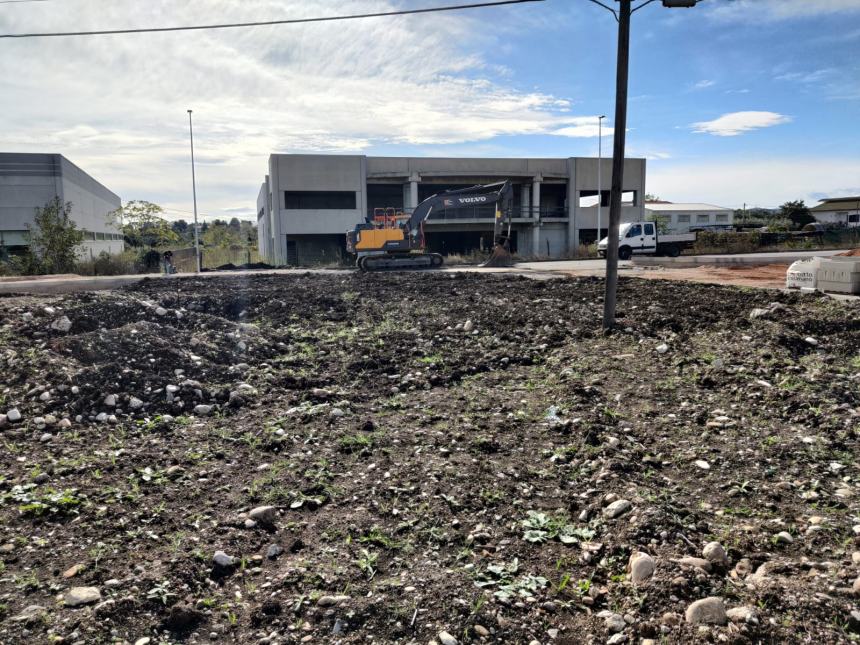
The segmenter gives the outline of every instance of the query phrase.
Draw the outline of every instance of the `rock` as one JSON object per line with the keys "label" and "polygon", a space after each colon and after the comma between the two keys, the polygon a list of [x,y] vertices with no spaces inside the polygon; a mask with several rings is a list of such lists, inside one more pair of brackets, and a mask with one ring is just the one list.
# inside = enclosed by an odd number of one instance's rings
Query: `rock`
{"label": "rock", "polygon": [[274,526],[277,515],[277,509],[273,506],[261,506],[253,509],[249,512],[249,518],[263,526],[270,527]]}
{"label": "rock", "polygon": [[607,628],[610,633],[616,633],[621,632],[626,628],[626,623],[623,617],[619,614],[606,610],[604,610],[595,615],[599,618],[603,619]]}
{"label": "rock", "polygon": [[219,550],[215,552],[212,559],[213,563],[216,567],[225,568],[231,568],[235,566],[235,558],[226,554],[225,552]]}
{"label": "rock", "polygon": [[165,475],[170,479],[178,479],[184,474],[185,470],[181,466],[177,465],[172,465],[165,470]]}
{"label": "rock", "polygon": [[632,503],[625,499],[620,499],[613,502],[603,509],[603,515],[609,519],[613,519],[618,517],[629,511],[632,507]]}
{"label": "rock", "polygon": [[320,597],[317,602],[317,605],[321,607],[326,607],[339,605],[349,600],[350,600],[350,596],[342,595],[326,595]]}
{"label": "rock", "polygon": [[490,634],[488,629],[477,623],[473,628],[475,634],[482,638],[487,638]]}
{"label": "rock", "polygon": [[808,344],[812,346],[817,346],[819,345],[819,341],[813,337],[805,337],[804,341]]}
{"label": "rock", "polygon": [[626,634],[620,633],[616,633],[607,640],[607,645],[618,645],[627,642],[628,638]]}
{"label": "rock", "polygon": [[51,325],[51,329],[65,333],[70,330],[72,326],[72,323],[67,316],[63,316],[55,320]]}
{"label": "rock", "polygon": [[62,577],[67,579],[75,576],[85,569],[84,564],[76,564],[71,567],[62,573]]}
{"label": "rock", "polygon": [[458,645],[458,640],[446,631],[442,631],[438,633],[437,637],[441,645]]}
{"label": "rock", "polygon": [[703,460],[696,460],[694,463],[695,466],[703,470],[710,470],[710,465],[707,461]]}
{"label": "rock", "polygon": [[669,348],[669,347],[666,343],[662,343],[655,348],[655,351],[660,354],[664,354],[668,352]]}
{"label": "rock", "polygon": [[44,391],[46,392],[42,392],[39,396],[39,400],[45,402],[49,401],[51,398],[51,393],[48,391]]}
{"label": "rock", "polygon": [[21,613],[10,619],[15,622],[30,623],[40,622],[47,614],[47,608],[40,605],[29,605],[22,610]]}
{"label": "rock", "polygon": [[730,609],[725,612],[729,620],[733,622],[757,622],[757,613],[755,609],[751,607],[743,606]]}
{"label": "rock", "polygon": [[753,319],[765,318],[769,317],[771,313],[772,313],[770,309],[762,308],[755,308],[749,313],[749,318],[755,320]]}
{"label": "rock", "polygon": [[143,407],[144,403],[142,400],[136,397],[131,397],[128,404],[130,408],[134,410]]}
{"label": "rock", "polygon": [[135,645],[150,645],[151,641],[152,640],[148,637],[144,637],[137,639],[134,644]]}
{"label": "rock", "polygon": [[0,414],[0,428],[2,428],[7,425],[8,422],[6,414]]}
{"label": "rock", "polygon": [[116,405],[116,396],[112,394],[108,394],[104,399],[103,401],[104,405],[108,406],[109,407],[115,407]]}
{"label": "rock", "polygon": [[703,557],[716,566],[728,566],[729,562],[727,554],[723,546],[719,542],[713,541],[706,545],[703,550]]}
{"label": "rock", "polygon": [[277,559],[284,551],[282,547],[277,544],[273,544],[268,547],[266,554],[266,557],[271,560]]}
{"label": "rock", "polygon": [[59,420],[58,424],[58,428],[62,429],[66,429],[70,428],[72,424],[70,419],[66,418],[64,418]]}
{"label": "rock", "polygon": [[710,561],[701,558],[691,557],[685,557],[676,561],[682,566],[695,567],[701,569],[706,572],[710,572],[712,569],[712,565]]}
{"label": "rock", "polygon": [[39,485],[46,483],[50,480],[50,476],[47,473],[43,472],[33,478],[33,482]]}
{"label": "rock", "polygon": [[860,595],[860,577],[859,577],[857,578],[856,578],[852,586],[852,592],[856,595]]}
{"label": "rock", "polygon": [[849,630],[855,633],[860,633],[860,610],[854,610],[850,612],[849,617],[847,622]]}
{"label": "rock", "polygon": [[41,435],[40,440],[41,443],[45,443],[49,442],[53,440],[53,435],[49,433],[45,433]]}
{"label": "rock", "polygon": [[631,581],[635,584],[643,582],[650,578],[653,574],[656,568],[656,564],[653,558],[648,554],[641,552],[634,552],[630,557],[628,567]]}
{"label": "rock", "polygon": [[332,396],[332,394],[329,390],[322,388],[313,388],[311,391],[311,395],[315,398],[322,399],[326,399]]}
{"label": "rock", "polygon": [[101,595],[99,589],[95,587],[74,587],[65,594],[64,601],[64,605],[68,607],[76,607],[95,603],[101,601]]}
{"label": "rock", "polygon": [[11,423],[15,423],[21,420],[22,416],[20,412],[17,408],[12,408],[7,411],[6,416],[7,420]]}
{"label": "rock", "polygon": [[728,621],[724,604],[722,599],[718,597],[709,597],[694,602],[689,605],[685,613],[686,621],[691,624],[708,624],[725,625]]}
{"label": "rock", "polygon": [[473,321],[469,320],[468,320],[464,323],[462,328],[464,332],[469,332],[473,331],[474,327]]}
{"label": "rock", "polygon": [[208,416],[211,412],[214,406],[202,404],[199,404],[194,407],[193,411],[195,415],[200,416]]}
{"label": "rock", "polygon": [[783,531],[776,534],[773,539],[774,544],[784,544],[789,545],[794,542],[794,538],[791,534],[786,531]]}
{"label": "rock", "polygon": [[166,309],[162,307],[158,306],[155,310],[156,315],[160,316],[164,316],[168,313]]}

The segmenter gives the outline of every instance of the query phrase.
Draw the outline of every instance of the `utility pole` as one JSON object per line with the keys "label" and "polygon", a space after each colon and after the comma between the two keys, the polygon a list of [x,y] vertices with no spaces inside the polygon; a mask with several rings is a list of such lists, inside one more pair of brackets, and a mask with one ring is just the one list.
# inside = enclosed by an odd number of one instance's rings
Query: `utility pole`
{"label": "utility pole", "polygon": [[199,233],[197,207],[196,192],[196,183],[194,157],[193,130],[192,123],[192,110],[188,109],[191,150],[192,183],[193,195],[194,228],[195,240],[195,252],[196,260],[195,264],[197,273],[201,273],[201,260],[199,242]]}
{"label": "utility pole", "polygon": [[603,327],[607,330],[614,328],[615,320],[618,273],[618,254],[619,242],[618,238],[620,221],[623,184],[623,170],[624,166],[628,81],[630,20],[631,14],[631,0],[619,0],[616,87],[616,96],[613,144],[613,165],[610,201],[608,240],[606,255],[606,280],[604,302]]}
{"label": "utility pole", "polygon": [[604,115],[598,116],[599,134],[598,170],[598,191],[597,214],[597,229],[596,244],[599,244],[601,237],[601,223],[602,201],[602,120],[607,117]]}

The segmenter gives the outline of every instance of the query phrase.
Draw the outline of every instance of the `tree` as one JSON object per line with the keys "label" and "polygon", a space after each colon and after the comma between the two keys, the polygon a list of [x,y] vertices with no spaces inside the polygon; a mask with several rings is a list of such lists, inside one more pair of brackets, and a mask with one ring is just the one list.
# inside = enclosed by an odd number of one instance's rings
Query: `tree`
{"label": "tree", "polygon": [[84,232],[80,230],[70,216],[72,206],[71,202],[63,203],[56,197],[42,208],[37,208],[33,227],[29,227],[30,245],[21,262],[22,273],[33,274],[69,273],[74,271],[78,258],[77,251],[84,239]]}
{"label": "tree", "polygon": [[816,220],[812,215],[809,209],[805,204],[803,200],[791,201],[786,202],[780,206],[780,210],[779,217],[790,220],[795,228],[801,229],[807,224],[812,223]]}
{"label": "tree", "polygon": [[656,195],[650,193],[646,193],[644,200],[646,202],[658,202],[662,201],[660,197]]}
{"label": "tree", "polygon": [[669,232],[669,218],[665,215],[654,213],[648,213],[646,216],[646,221],[651,221],[655,223],[658,234],[665,234]]}
{"label": "tree", "polygon": [[233,217],[229,222],[228,226],[233,230],[238,233],[239,232],[241,228],[241,224],[239,219],[235,217]]}
{"label": "tree", "polygon": [[134,200],[129,202],[122,208],[114,212],[114,217],[121,218],[123,233],[128,243],[133,246],[145,246],[152,247],[167,246],[180,240],[180,236],[162,216],[163,210],[159,205],[143,200]]}

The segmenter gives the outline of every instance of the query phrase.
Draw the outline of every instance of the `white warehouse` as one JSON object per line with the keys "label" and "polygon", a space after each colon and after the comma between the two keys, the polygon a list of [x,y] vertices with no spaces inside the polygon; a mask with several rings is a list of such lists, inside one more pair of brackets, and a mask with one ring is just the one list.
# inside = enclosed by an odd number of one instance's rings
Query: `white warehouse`
{"label": "white warehouse", "polygon": [[686,232],[697,229],[728,229],[734,226],[734,213],[733,209],[702,203],[676,203],[659,201],[661,202],[645,202],[646,219],[660,220],[665,224],[668,231],[675,232]]}

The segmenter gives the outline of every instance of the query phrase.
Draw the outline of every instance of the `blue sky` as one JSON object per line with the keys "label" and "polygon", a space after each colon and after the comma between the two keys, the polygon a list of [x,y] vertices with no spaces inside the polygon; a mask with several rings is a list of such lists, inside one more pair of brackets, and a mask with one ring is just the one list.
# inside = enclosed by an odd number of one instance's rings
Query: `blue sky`
{"label": "blue sky", "polygon": [[[72,39],[0,41],[0,150],[62,152],[126,199],[147,199],[165,205],[174,218],[191,211],[186,110],[194,107],[201,211],[210,216],[251,215],[270,152],[312,152],[450,156],[596,156],[596,115],[607,114],[603,151],[610,152],[614,94],[616,23],[609,13],[587,0],[548,0],[538,3],[469,12],[288,27]],[[633,16],[627,155],[648,158],[648,190],[668,200],[775,206],[785,200],[860,193],[860,0],[706,0],[694,9],[665,9],[657,1]],[[2,4],[0,32],[79,28],[86,29],[268,19],[439,5],[447,0],[210,0],[101,3],[90,0]]]}

